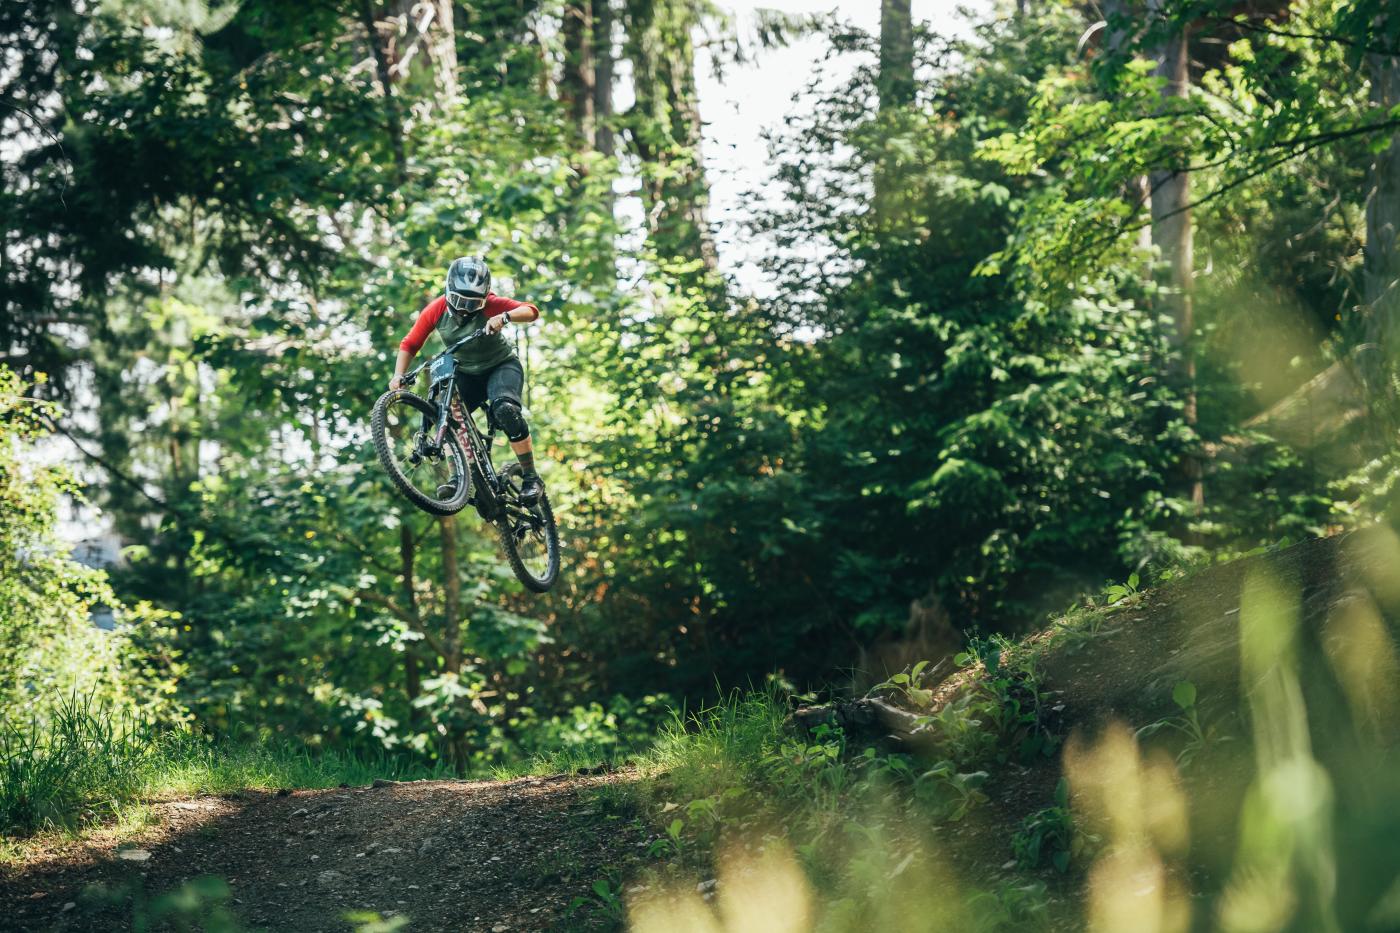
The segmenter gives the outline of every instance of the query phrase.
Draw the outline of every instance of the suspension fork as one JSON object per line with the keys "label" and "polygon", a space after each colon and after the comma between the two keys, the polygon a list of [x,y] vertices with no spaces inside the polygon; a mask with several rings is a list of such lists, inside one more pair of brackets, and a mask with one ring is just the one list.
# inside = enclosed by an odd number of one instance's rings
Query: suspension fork
{"label": "suspension fork", "polygon": [[449,384],[444,389],[444,400],[446,404],[438,404],[439,412],[432,436],[434,445],[440,448],[445,440],[449,427],[455,418],[455,433],[465,453],[469,465],[475,460],[474,449],[471,444],[465,428],[466,415],[454,386]]}
{"label": "suspension fork", "polygon": [[[439,403],[436,424],[432,427],[431,436],[433,446],[440,450],[445,437],[448,426],[448,408]],[[450,385],[444,389],[447,399],[455,399]],[[424,433],[428,435],[428,417],[424,415]],[[436,385],[430,395],[430,400],[436,401],[437,394]]]}

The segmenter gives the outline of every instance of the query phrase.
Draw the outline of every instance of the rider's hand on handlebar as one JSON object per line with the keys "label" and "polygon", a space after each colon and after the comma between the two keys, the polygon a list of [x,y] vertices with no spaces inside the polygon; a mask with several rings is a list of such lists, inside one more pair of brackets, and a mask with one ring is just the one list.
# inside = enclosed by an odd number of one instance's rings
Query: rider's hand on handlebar
{"label": "rider's hand on handlebar", "polygon": [[485,326],[488,333],[494,334],[500,332],[508,321],[507,315],[503,313],[491,317],[487,319]]}
{"label": "rider's hand on handlebar", "polygon": [[400,389],[405,386],[405,381],[403,376],[399,375],[393,375],[389,382],[389,388],[391,391]]}

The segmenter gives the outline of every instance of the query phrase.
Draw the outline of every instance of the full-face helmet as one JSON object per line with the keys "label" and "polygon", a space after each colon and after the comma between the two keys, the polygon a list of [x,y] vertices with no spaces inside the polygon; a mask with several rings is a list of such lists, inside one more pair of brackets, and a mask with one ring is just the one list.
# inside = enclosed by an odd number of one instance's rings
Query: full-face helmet
{"label": "full-face helmet", "polygon": [[455,314],[460,316],[478,312],[484,307],[490,287],[490,273],[483,259],[474,256],[458,258],[451,263],[446,276],[445,293],[448,308]]}

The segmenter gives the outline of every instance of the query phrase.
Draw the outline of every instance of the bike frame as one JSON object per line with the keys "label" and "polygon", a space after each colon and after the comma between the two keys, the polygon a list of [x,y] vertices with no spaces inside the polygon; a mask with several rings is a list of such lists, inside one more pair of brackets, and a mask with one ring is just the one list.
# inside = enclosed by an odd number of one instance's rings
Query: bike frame
{"label": "bike frame", "polygon": [[[490,452],[490,444],[461,399],[456,379],[455,350],[485,334],[484,330],[469,335],[404,375],[404,384],[411,384],[425,368],[430,371],[429,399],[438,409],[437,421],[432,427],[431,436],[433,445],[440,448],[446,437],[452,413],[456,413],[458,437],[468,458],[467,470],[476,470],[477,508],[482,517],[493,521],[505,515],[526,520],[533,526],[539,523],[538,516],[505,500],[502,494],[504,482],[495,469]],[[493,435],[495,429],[488,410],[488,431]],[[424,433],[428,434],[425,415]]]}

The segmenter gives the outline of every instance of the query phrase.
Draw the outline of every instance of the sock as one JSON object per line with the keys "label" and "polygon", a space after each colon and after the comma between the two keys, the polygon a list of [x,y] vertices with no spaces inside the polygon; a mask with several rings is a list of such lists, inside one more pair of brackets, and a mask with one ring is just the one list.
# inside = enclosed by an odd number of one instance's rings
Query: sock
{"label": "sock", "polygon": [[528,477],[536,475],[534,463],[533,451],[522,453],[517,453],[516,457],[522,468],[523,476]]}

